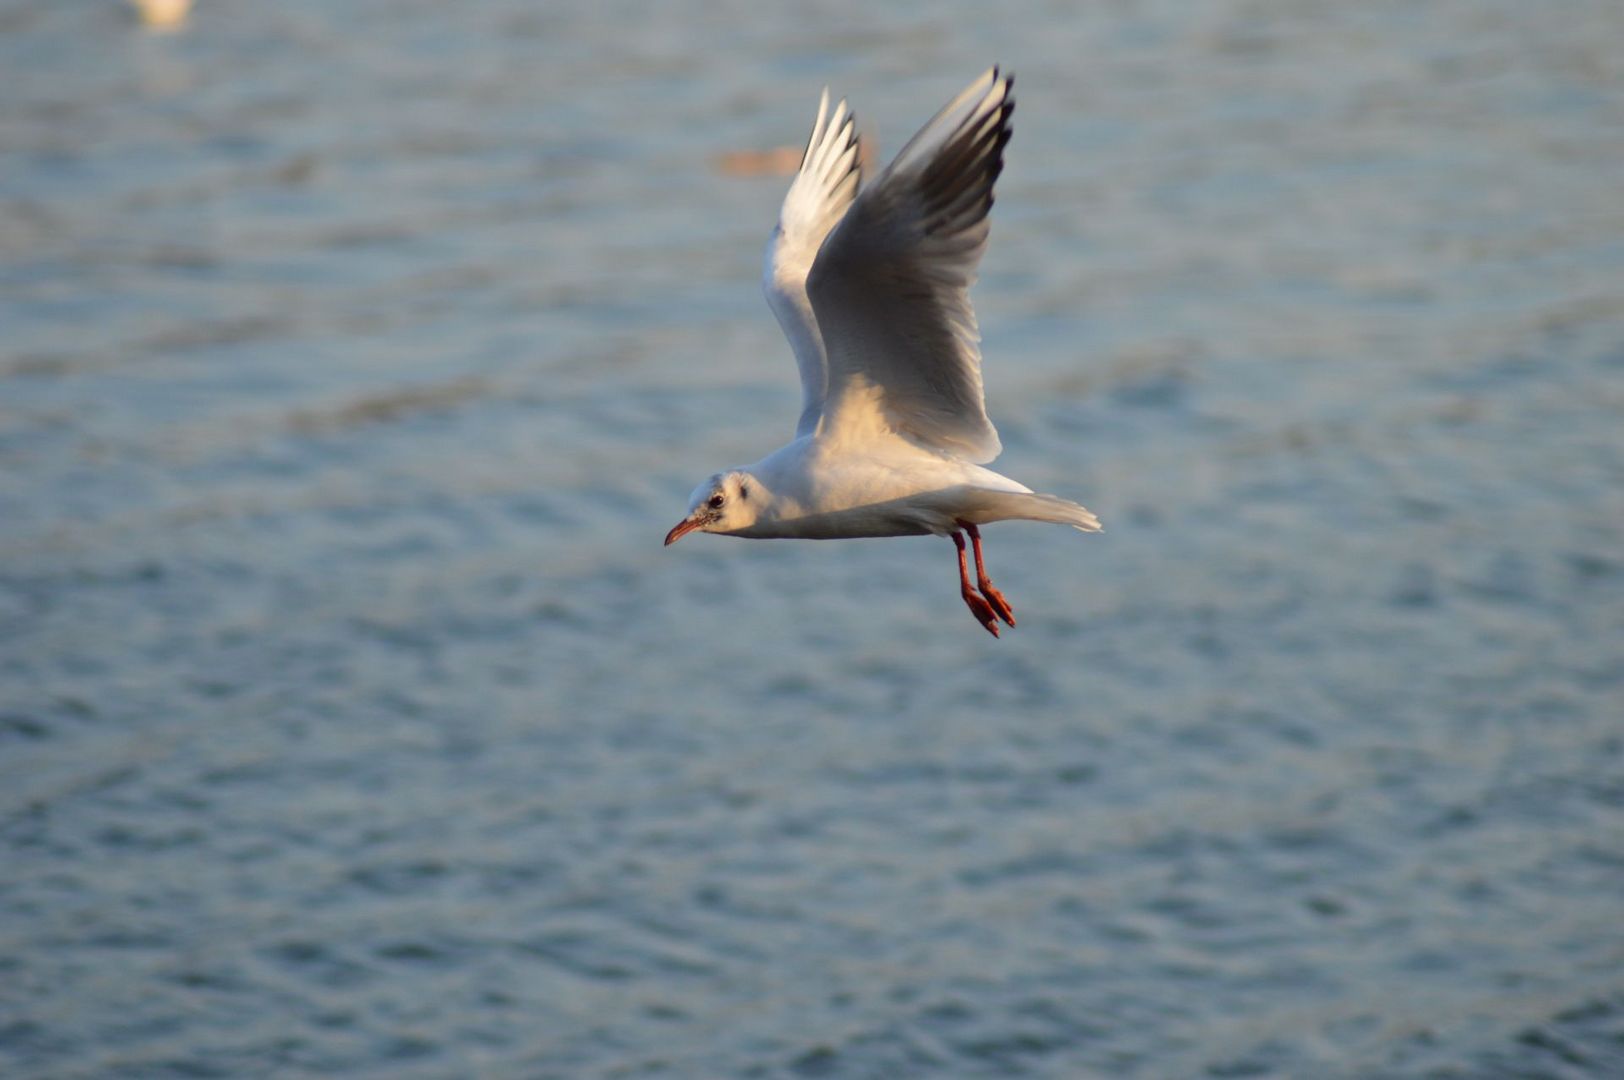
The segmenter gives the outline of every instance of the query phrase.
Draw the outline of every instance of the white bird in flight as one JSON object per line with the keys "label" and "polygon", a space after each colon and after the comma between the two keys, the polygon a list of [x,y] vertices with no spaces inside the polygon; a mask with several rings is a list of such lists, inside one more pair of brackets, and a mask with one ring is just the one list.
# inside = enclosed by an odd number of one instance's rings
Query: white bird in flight
{"label": "white bird in flight", "polygon": [[[999,618],[1014,627],[1013,609],[985,572],[979,527],[998,520],[1023,519],[1065,524],[1087,533],[1100,530],[1097,517],[1081,505],[1031,489],[983,466],[998,456],[1002,444],[985,411],[978,326],[967,294],[987,243],[994,185],[1011,132],[1012,78],[993,67],[968,86],[915,135],[880,176],[859,193],[860,165],[854,118],[843,99],[831,113],[825,88],[811,136],[767,251],[764,280],[767,298],[795,352],[803,390],[803,406],[793,441],[754,464],[718,472],[693,490],[687,515],[664,538],[667,546],[693,530],[749,538],[830,539],[934,534],[951,537],[957,549],[961,596],[979,623],[997,637]],[[964,535],[973,545],[977,585],[970,584]]]}

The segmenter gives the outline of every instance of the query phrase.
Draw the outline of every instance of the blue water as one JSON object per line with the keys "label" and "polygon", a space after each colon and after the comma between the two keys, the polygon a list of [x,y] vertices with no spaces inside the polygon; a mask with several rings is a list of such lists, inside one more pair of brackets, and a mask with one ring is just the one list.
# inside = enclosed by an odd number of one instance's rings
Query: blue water
{"label": "blue water", "polygon": [[[113,2],[3,0],[0,11],[0,1076],[13,1077],[1624,1077],[1624,36],[1624,6],[1603,2],[961,4],[756,7],[206,1],[178,33],[142,30]],[[1021,625],[993,642],[959,602],[952,547],[936,538],[822,544],[662,539],[698,479],[782,443],[798,411],[798,381],[755,278],[785,179],[727,175],[720,156],[799,142],[824,81],[849,96],[885,153],[993,60],[1018,72],[1016,126],[977,299],[1004,472],[1097,510],[1102,536],[1021,523],[988,529],[987,558]]]}

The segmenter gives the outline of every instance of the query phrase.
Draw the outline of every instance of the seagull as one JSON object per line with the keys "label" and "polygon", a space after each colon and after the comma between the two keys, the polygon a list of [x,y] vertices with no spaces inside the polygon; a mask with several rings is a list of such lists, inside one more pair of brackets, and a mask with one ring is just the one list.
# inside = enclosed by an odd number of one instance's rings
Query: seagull
{"label": "seagull", "polygon": [[[989,236],[988,215],[1011,129],[1013,78],[994,66],[970,84],[915,135],[876,179],[860,191],[861,167],[855,119],[843,99],[831,112],[825,88],[807,146],[768,245],[764,270],[765,295],[796,355],[804,401],[793,441],[753,464],[717,472],[692,491],[687,514],[664,538],[667,546],[693,531],[749,538],[829,539],[929,535],[950,537],[957,549],[960,595],[980,625],[997,638],[1000,621],[1015,626],[1012,607],[986,574],[979,526],[1019,518],[1068,525],[1086,533],[1100,531],[1099,519],[1082,505],[1031,489],[983,466],[1001,453],[1001,441],[985,410],[978,326],[968,295]],[[965,534],[973,548],[976,582],[969,581]]]}

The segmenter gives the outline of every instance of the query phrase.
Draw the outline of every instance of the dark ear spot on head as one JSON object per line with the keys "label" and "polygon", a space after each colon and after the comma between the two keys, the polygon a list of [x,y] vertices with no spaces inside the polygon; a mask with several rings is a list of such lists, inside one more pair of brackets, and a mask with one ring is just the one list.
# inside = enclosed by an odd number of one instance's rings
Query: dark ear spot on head
{"label": "dark ear spot on head", "polygon": [[741,483],[739,493],[741,499],[747,500],[749,496],[749,490],[748,485]]}

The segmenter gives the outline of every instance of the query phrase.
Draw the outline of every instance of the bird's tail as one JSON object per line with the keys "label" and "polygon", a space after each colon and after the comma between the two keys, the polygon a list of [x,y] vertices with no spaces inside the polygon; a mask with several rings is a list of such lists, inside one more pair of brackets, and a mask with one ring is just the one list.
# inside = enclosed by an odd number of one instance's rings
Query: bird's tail
{"label": "bird's tail", "polygon": [[1039,521],[1068,525],[1085,532],[1101,532],[1101,525],[1096,515],[1083,506],[1053,495],[1027,492],[1013,492],[983,489],[974,489],[967,512],[961,516],[979,525],[1000,520],[1018,519]]}

